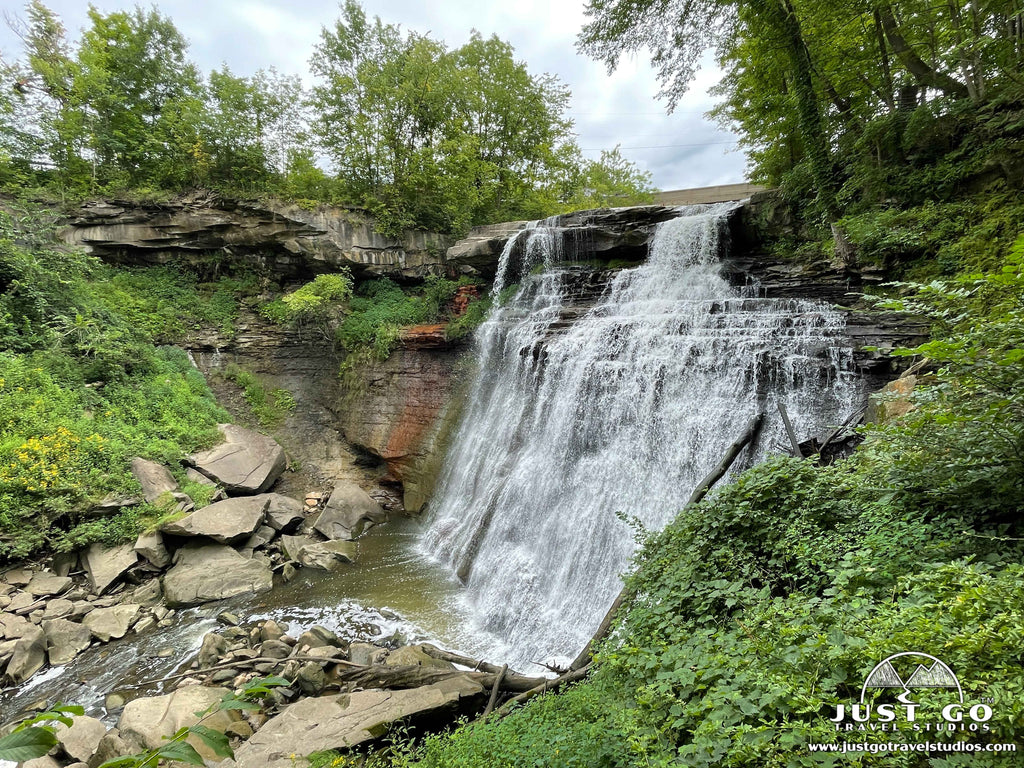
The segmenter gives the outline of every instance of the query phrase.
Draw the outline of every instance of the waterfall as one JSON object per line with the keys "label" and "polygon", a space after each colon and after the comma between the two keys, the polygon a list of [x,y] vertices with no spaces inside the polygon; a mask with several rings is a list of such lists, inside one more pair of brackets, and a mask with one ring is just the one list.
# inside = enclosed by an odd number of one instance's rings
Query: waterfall
{"label": "waterfall", "polygon": [[[768,410],[768,421],[748,464],[788,443],[775,406],[780,399],[804,438],[844,419],[860,397],[842,314],[808,301],[763,299],[735,290],[719,274],[719,262],[729,205],[691,206],[657,229],[645,264],[617,272],[587,303],[588,273],[542,258],[555,267],[523,277],[519,293],[477,330],[478,370],[458,433],[445,461],[422,548],[462,577],[475,632],[494,657],[526,670],[530,661],[574,656],[588,640],[621,587],[621,575],[635,546],[630,528],[618,513],[640,520],[649,529],[666,525],[759,409]],[[517,237],[540,241],[535,226]]]}

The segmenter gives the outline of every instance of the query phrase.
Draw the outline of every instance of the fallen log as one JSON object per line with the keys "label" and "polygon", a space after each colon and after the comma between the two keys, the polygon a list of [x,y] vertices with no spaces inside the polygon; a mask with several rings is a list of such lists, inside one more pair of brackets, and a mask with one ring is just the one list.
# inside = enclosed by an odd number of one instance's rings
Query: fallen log
{"label": "fallen log", "polygon": [[803,458],[803,452],[801,448],[784,403],[781,399],[777,401],[777,406],[780,414],[787,434],[791,443],[793,455],[798,458]]}
{"label": "fallen log", "polygon": [[[765,418],[765,414],[762,410],[753,418],[739,438],[730,445],[719,464],[698,484],[684,506],[684,509],[701,501],[715,484],[726,474],[742,450],[757,437]],[[631,601],[634,595],[624,586],[607,612],[594,635],[570,666],[570,672],[582,669],[590,663],[594,646],[608,635],[618,612],[624,604]]]}
{"label": "fallen log", "polygon": [[524,676],[503,673],[499,667],[497,673],[485,672],[472,672],[425,667],[416,665],[400,666],[373,665],[360,667],[349,666],[338,670],[331,676],[334,684],[349,684],[368,689],[401,689],[416,688],[437,683],[453,677],[466,676],[488,689],[492,688],[497,684],[500,690],[515,693],[525,692],[546,682],[550,682],[549,678]]}
{"label": "fallen log", "polygon": [[494,716],[500,718],[506,716],[514,709],[516,705],[521,704],[538,695],[548,692],[554,692],[563,686],[584,679],[589,672],[590,668],[590,663],[577,670],[572,670],[553,680],[545,678],[543,683],[534,687],[511,699],[493,712]]}
{"label": "fallen log", "polygon": [[492,688],[488,702],[482,715],[482,717],[486,718],[494,708],[499,694],[501,684],[509,666],[506,663],[498,675]]}

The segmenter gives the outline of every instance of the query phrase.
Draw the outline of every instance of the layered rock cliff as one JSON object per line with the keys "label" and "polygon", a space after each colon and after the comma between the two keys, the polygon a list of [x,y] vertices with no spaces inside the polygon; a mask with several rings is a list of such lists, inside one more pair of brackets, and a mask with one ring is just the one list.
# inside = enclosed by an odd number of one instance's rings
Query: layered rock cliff
{"label": "layered rock cliff", "polygon": [[[406,509],[418,511],[430,497],[459,409],[459,365],[465,349],[448,343],[442,326],[423,326],[405,331],[399,349],[386,361],[362,360],[350,365],[343,381],[338,375],[343,356],[324,339],[280,328],[249,312],[229,339],[209,332],[192,338],[189,345],[200,368],[213,373],[232,360],[292,394],[298,405],[276,434],[292,455],[330,479],[344,478],[401,485]],[[143,265],[179,261],[210,264],[210,257],[237,261],[266,271],[286,282],[347,266],[358,277],[386,276],[410,282],[430,274],[471,274],[490,280],[506,243],[529,224],[512,221],[474,229],[468,237],[452,245],[441,236],[413,231],[398,241],[378,235],[366,213],[346,209],[232,201],[209,196],[196,196],[167,204],[131,206],[107,202],[85,206],[69,220],[64,235],[67,242],[85,244],[106,260]],[[846,308],[848,332],[858,346],[858,363],[869,387],[876,388],[898,375],[902,361],[885,353],[894,347],[917,344],[927,336],[927,324],[913,318],[869,309],[860,300],[862,291],[882,278],[876,271],[820,259],[810,261],[781,256],[769,244],[791,228],[790,212],[777,197],[763,193],[736,210],[730,221],[731,247],[722,267],[733,283],[768,297],[818,299]],[[577,212],[548,221],[562,229],[562,251],[567,261],[581,260],[578,299],[550,329],[552,334],[569,325],[599,296],[614,268],[643,260],[657,224],[675,216],[677,209],[665,205]]]}

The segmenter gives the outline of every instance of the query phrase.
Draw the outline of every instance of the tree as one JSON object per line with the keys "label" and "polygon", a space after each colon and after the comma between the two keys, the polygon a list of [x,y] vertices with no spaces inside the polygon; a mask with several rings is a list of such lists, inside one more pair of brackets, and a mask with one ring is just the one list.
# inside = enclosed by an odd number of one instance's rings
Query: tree
{"label": "tree", "polygon": [[700,57],[709,47],[720,47],[732,38],[730,30],[741,24],[747,35],[759,37],[783,53],[790,82],[803,148],[809,159],[820,205],[829,221],[837,219],[836,186],[829,145],[822,121],[822,109],[812,78],[813,65],[796,12],[789,0],[590,0],[585,11],[591,19],[580,35],[579,46],[583,52],[600,59],[611,69],[615,68],[621,54],[649,48],[664,86],[662,94],[668,98],[670,109],[674,108],[692,80]]}
{"label": "tree", "polygon": [[198,122],[203,110],[203,94],[197,70],[186,58],[187,43],[170,19],[153,10],[103,14],[91,7],[88,14],[91,25],[84,33],[77,53],[80,72],[76,107],[83,114],[89,136],[88,150],[93,156],[102,182],[135,184],[178,185],[189,182],[198,143]]}

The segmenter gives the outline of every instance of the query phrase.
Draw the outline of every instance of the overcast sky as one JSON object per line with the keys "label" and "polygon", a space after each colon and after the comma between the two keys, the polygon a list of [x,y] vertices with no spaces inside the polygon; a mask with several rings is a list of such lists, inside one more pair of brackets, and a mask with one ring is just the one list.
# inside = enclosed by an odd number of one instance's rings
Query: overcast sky
{"label": "overcast sky", "polygon": [[[495,34],[511,43],[531,72],[556,74],[573,92],[570,110],[580,146],[588,157],[597,157],[600,150],[620,145],[624,155],[652,173],[655,185],[662,189],[675,189],[744,181],[745,157],[736,149],[735,137],[702,116],[714,102],[707,92],[719,75],[711,65],[704,68],[674,114],[666,115],[663,103],[655,98],[659,85],[646,60],[627,60],[609,77],[603,66],[575,52],[575,39],[584,22],[583,1],[568,0],[451,0],[424,3],[411,0],[362,0],[367,14],[440,39],[453,48],[465,42],[474,28],[486,37]],[[307,62],[323,26],[333,24],[339,13],[335,3],[312,0],[273,2],[261,0],[164,0],[156,4],[190,41],[191,57],[205,73],[225,62],[237,74],[248,75],[258,69],[273,66],[283,73],[298,74],[310,85]],[[85,24],[87,4],[81,0],[44,0],[64,21],[73,40]],[[4,27],[0,32],[0,46],[5,58],[13,59],[21,53],[17,39]],[[93,0],[101,12],[134,7],[132,0]],[[6,9],[16,5],[5,0]]]}

